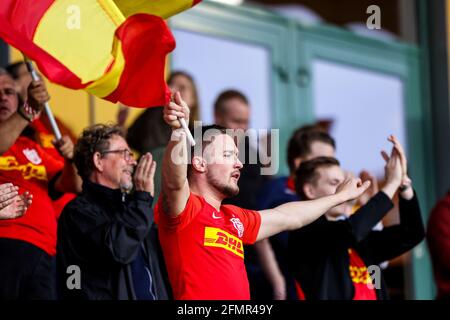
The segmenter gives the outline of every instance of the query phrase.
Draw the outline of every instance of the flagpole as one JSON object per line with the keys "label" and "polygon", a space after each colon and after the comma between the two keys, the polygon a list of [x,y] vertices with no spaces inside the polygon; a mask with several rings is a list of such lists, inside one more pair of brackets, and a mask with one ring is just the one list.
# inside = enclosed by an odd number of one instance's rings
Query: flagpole
{"label": "flagpole", "polygon": [[[181,126],[184,130],[186,134],[187,139],[190,145],[193,147],[197,144],[196,143],[188,126],[185,119],[177,117],[178,120]],[[172,93],[171,96],[170,101],[173,102],[174,102],[174,93]]]}
{"label": "flagpole", "polygon": [[[48,102],[45,102],[45,111],[49,120],[54,134],[57,141],[61,140],[62,136],[54,117],[49,104]],[[40,80],[36,72],[35,71],[33,66],[31,62],[28,58],[24,56],[26,65],[28,70],[30,73],[33,80],[34,81],[36,81]]]}
{"label": "flagpole", "polygon": [[192,135],[191,131],[190,131],[184,118],[178,118],[179,121],[182,127],[186,133],[186,136],[191,146],[193,147],[197,144],[196,143]]}
{"label": "flagpole", "polygon": [[95,124],[96,122],[96,108],[95,97],[91,94],[88,93],[88,99],[89,117],[89,125],[91,126]]}

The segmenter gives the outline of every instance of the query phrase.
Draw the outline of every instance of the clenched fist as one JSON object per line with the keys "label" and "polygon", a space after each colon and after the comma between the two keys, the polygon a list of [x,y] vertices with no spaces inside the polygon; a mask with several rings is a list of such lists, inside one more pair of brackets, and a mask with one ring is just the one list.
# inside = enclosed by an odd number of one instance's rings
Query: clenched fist
{"label": "clenched fist", "polygon": [[343,197],[343,202],[344,202],[355,199],[359,197],[368,189],[371,184],[370,180],[363,182],[360,180],[362,179],[350,177],[352,178],[348,178],[339,185],[336,191],[336,194],[341,194]]}
{"label": "clenched fist", "polygon": [[57,140],[52,141],[55,146],[58,150],[62,157],[63,157],[67,160],[72,160],[74,152],[74,145],[71,139],[67,136],[63,136],[60,140],[56,141]]}
{"label": "clenched fist", "polygon": [[34,109],[36,111],[40,111],[44,108],[45,104],[50,98],[45,85],[43,81],[41,80],[37,80],[39,81],[32,81],[28,87],[28,105]]}
{"label": "clenched fist", "polygon": [[174,99],[169,104],[164,107],[163,113],[163,117],[166,123],[173,129],[177,129],[181,127],[181,125],[178,119],[184,118],[188,124],[190,113],[189,108],[182,98],[179,92],[174,93]]}

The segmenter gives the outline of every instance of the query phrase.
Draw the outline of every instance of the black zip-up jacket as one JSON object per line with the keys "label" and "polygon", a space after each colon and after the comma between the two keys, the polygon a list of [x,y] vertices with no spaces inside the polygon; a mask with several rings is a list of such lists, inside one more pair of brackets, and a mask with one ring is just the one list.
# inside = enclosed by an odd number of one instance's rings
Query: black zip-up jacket
{"label": "black zip-up jacket", "polygon": [[[365,205],[347,219],[339,221],[329,221],[323,216],[309,225],[290,233],[288,248],[290,260],[289,262],[291,270],[301,286],[307,300],[352,300],[354,296],[354,289],[349,270],[349,259],[348,248],[354,248],[367,266],[376,265],[396,257],[408,251],[422,241],[425,235],[424,227],[416,194],[410,201],[400,198],[399,203],[401,224],[387,227],[380,231],[371,230],[388,212],[394,205],[386,194],[380,191]],[[389,299],[387,288],[381,276],[381,288],[376,290],[378,300],[384,300]]]}
{"label": "black zip-up jacket", "polygon": [[[119,190],[115,190],[90,182],[84,182],[82,193],[67,205],[64,209],[58,222],[57,267],[59,295],[64,299],[121,300],[136,300],[131,269],[131,264],[137,256],[138,252],[142,248],[150,270],[157,299],[168,299],[168,295],[160,264],[162,262],[156,228],[153,222],[153,212],[152,205],[153,199],[148,192],[137,192],[126,196]],[[79,267],[81,272],[81,289],[68,289],[67,281],[75,283],[73,279],[68,279],[75,273],[66,271],[71,264]]]}

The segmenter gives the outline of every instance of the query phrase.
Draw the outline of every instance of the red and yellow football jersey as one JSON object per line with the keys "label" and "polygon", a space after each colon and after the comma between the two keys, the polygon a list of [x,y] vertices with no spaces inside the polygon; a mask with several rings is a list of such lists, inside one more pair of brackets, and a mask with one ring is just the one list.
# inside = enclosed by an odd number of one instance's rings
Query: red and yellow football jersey
{"label": "red and yellow football jersey", "polygon": [[7,220],[0,220],[0,237],[5,238],[11,238],[25,241],[33,244],[45,251],[51,255],[55,255],[56,251],[56,235],[57,221],[50,197],[48,195],[48,183],[54,176],[57,173],[63,169],[64,163],[56,160],[48,154],[34,141],[26,137],[20,136],[10,149],[0,156],[0,183],[6,183],[11,182],[19,187],[19,194],[28,191],[33,195],[33,200],[32,204],[23,217],[17,219]]}
{"label": "red and yellow football jersey", "polygon": [[[53,157],[58,161],[64,162],[64,158],[60,154],[58,150],[54,145],[52,141],[56,139],[54,134],[49,127],[49,120],[47,119],[44,120],[42,114],[40,118],[35,119],[32,123],[33,128],[35,129],[38,135],[40,145],[46,153]],[[53,201],[53,207],[58,218],[66,205],[76,197],[76,194],[72,193],[64,193],[61,197]],[[66,135],[70,137],[73,142],[76,143],[73,135],[65,125],[56,118],[55,119],[57,124],[61,131],[62,135]]]}
{"label": "red and yellow football jersey", "polygon": [[183,212],[177,218],[171,218],[162,212],[161,198],[155,209],[155,216],[159,229],[159,237],[163,250],[167,268],[175,299],[184,300],[219,300],[243,300],[250,299],[249,285],[244,263],[244,244],[251,244],[255,242],[260,228],[261,220],[259,213],[255,211],[243,209],[232,205],[222,205],[219,211],[206,202],[204,198],[191,193],[189,199]]}
{"label": "red and yellow football jersey", "polygon": [[367,268],[364,262],[358,254],[355,249],[348,249],[349,257],[349,266],[350,276],[354,285],[355,293],[353,300],[377,300],[377,296],[374,288],[372,285],[372,280],[370,276]]}

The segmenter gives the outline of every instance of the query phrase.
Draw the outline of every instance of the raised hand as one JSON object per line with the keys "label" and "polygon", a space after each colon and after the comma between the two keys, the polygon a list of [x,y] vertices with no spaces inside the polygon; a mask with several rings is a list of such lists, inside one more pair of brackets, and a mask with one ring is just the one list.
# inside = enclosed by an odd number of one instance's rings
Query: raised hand
{"label": "raised hand", "polygon": [[[385,166],[385,184],[381,190],[392,199],[394,196],[397,190],[400,186],[402,182],[403,176],[403,171],[401,163],[400,155],[398,150],[394,145],[391,152],[390,156],[384,151],[380,152],[386,163]],[[387,139],[392,142],[390,139],[391,137]]]}
{"label": "raised hand", "polygon": [[32,81],[28,87],[28,102],[29,106],[33,108],[36,111],[40,111],[44,108],[45,104],[50,98],[45,85],[43,81],[41,80],[37,80],[39,81]]}
{"label": "raised hand", "polygon": [[406,199],[410,199],[414,196],[414,192],[412,188],[412,181],[409,177],[408,174],[407,159],[403,147],[398,140],[394,135],[392,135],[387,139],[392,142],[399,156],[400,161],[402,169],[402,178],[400,186],[401,196]]}
{"label": "raised hand", "polygon": [[377,194],[379,190],[377,178],[369,172],[365,170],[361,171],[359,176],[362,182],[368,181],[372,182],[370,186],[367,190],[362,196],[358,198],[358,204],[361,206],[365,205],[370,199],[371,198]]}
{"label": "raised hand", "polygon": [[140,191],[149,192],[154,197],[154,176],[156,168],[156,163],[153,159],[151,153],[147,153],[142,156],[136,168],[134,176],[134,183],[136,191]]}
{"label": "raised hand", "polygon": [[385,161],[386,162],[385,167],[385,176],[386,184],[394,184],[397,188],[400,186],[403,176],[402,168],[399,155],[397,150],[393,147],[390,157],[385,151],[381,151],[381,154]]}
{"label": "raised hand", "polygon": [[402,181],[401,185],[403,186],[407,185],[407,186],[411,185],[412,181],[411,180],[408,176],[408,171],[406,154],[405,154],[403,146],[401,145],[396,136],[392,135],[391,134],[388,138],[389,141],[393,143],[394,147],[398,153],[399,156],[402,169]]}
{"label": "raised hand", "polygon": [[188,124],[189,120],[189,114],[190,116],[189,108],[182,98],[179,92],[176,92],[173,96],[173,100],[169,104],[164,107],[163,113],[163,117],[166,123],[173,129],[177,129],[181,127],[181,125],[178,119],[180,118],[184,118]]}
{"label": "raised hand", "polygon": [[73,158],[74,149],[74,145],[71,139],[67,136],[63,136],[60,140],[56,141],[52,141],[56,148],[57,148],[59,152],[65,159],[70,160]]}

